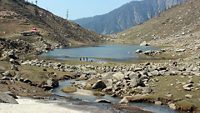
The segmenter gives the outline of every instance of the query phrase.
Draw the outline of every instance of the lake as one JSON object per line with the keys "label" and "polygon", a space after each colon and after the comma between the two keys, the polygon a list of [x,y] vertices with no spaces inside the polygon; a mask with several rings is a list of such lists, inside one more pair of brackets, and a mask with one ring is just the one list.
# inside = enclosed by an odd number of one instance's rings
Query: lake
{"label": "lake", "polygon": [[[130,45],[123,45],[119,44],[117,45],[103,45],[88,47],[71,48],[55,49],[47,53],[43,54],[45,56],[51,57],[64,60],[73,60],[92,61],[132,61],[136,60],[141,59],[137,53],[134,52],[139,49],[144,51],[149,50],[157,50],[157,48],[148,46]],[[153,59],[152,57],[151,59]]]}

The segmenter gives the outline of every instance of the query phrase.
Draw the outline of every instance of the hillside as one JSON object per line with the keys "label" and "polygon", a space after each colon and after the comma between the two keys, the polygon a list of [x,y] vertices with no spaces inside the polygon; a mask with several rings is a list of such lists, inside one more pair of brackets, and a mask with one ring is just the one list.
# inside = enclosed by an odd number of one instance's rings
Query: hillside
{"label": "hillside", "polygon": [[0,37],[12,39],[25,39],[28,41],[33,41],[31,42],[37,41],[33,38],[27,40],[26,37],[24,37],[20,35],[21,32],[28,31],[35,27],[40,31],[41,37],[38,38],[43,38],[47,43],[57,45],[67,45],[65,46],[71,45],[71,44],[76,46],[79,45],[84,45],[88,44],[97,43],[100,41],[102,36],[90,31],[84,29],[77,24],[73,23],[55,15],[50,12],[43,9],[33,4],[26,2],[23,0],[0,0]]}
{"label": "hillside", "polygon": [[158,13],[165,11],[165,10],[170,8],[175,5],[183,3],[186,0],[145,0],[141,1],[133,1],[122,6],[106,14],[102,15],[94,16],[95,17],[84,18],[76,20],[74,21],[76,22],[85,28],[95,31],[99,33],[105,34],[109,34],[119,32],[127,29],[139,24],[141,24],[146,21],[158,15],[160,14]]}
{"label": "hillside", "polygon": [[182,54],[178,53],[183,57],[184,55],[189,56],[193,58],[198,58],[199,55],[200,41],[200,1],[196,0],[190,0],[184,4],[175,7],[163,13],[158,17],[156,17],[145,23],[118,34],[116,35],[121,38],[119,38],[118,42],[140,43],[143,41],[148,41],[151,45],[163,47],[168,47],[169,50],[174,50],[178,48],[185,49],[186,51]]}

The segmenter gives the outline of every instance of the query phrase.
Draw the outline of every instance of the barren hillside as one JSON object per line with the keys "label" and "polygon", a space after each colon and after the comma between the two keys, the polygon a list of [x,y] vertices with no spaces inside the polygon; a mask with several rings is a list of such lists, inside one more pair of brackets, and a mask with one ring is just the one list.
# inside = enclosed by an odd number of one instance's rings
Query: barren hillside
{"label": "barren hillside", "polygon": [[140,43],[143,41],[148,41],[151,45],[165,47],[170,47],[169,49],[175,48],[173,49],[179,48],[186,49],[185,55],[189,55],[198,54],[198,53],[200,46],[200,1],[198,0],[188,0],[188,2],[179,6],[177,6],[165,12],[145,23],[141,25],[132,28],[126,31],[120,33],[116,36],[120,37],[118,41],[121,42],[125,42]]}
{"label": "barren hillside", "polygon": [[76,45],[81,44],[90,44],[95,42],[96,43],[100,41],[101,36],[93,32],[91,32],[80,27],[79,25],[59,17],[33,4],[26,2],[23,0],[0,0],[0,36],[3,37],[15,39],[18,38],[24,38],[19,34],[22,32],[30,30],[34,27],[36,27],[40,32],[43,38],[51,43],[55,43],[65,45],[72,44]]}

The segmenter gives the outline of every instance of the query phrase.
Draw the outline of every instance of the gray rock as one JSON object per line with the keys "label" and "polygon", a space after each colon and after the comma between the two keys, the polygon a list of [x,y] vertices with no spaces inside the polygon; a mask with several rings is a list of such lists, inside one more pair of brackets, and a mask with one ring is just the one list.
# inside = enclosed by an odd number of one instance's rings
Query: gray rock
{"label": "gray rock", "polygon": [[98,99],[94,102],[101,103],[110,103],[112,102],[106,99]]}
{"label": "gray rock", "polygon": [[143,95],[144,94],[148,94],[152,92],[152,89],[149,87],[143,87],[141,88],[142,90]]}
{"label": "gray rock", "polygon": [[4,93],[9,95],[13,97],[14,99],[18,99],[17,95],[16,95],[13,93],[9,91],[8,92],[4,92]]}
{"label": "gray rock", "polygon": [[176,110],[174,109],[176,109],[176,105],[174,103],[170,103],[168,104],[169,108]]}
{"label": "gray rock", "polygon": [[185,94],[185,97],[191,99],[193,96],[191,94],[187,94],[186,96]]}
{"label": "gray rock", "polygon": [[92,85],[92,89],[102,89],[106,88],[106,84],[101,80],[99,80],[94,84]]}
{"label": "gray rock", "polygon": [[136,53],[142,53],[143,51],[139,49],[134,52]]}
{"label": "gray rock", "polygon": [[47,86],[49,86],[53,88],[55,88],[59,86],[59,84],[58,80],[52,79],[48,79],[50,80],[47,80],[46,84],[47,82]]}
{"label": "gray rock", "polygon": [[25,80],[24,78],[24,83],[32,84],[31,83],[33,82],[27,78]]}
{"label": "gray rock", "polygon": [[14,64],[11,64],[11,70],[19,71],[18,66]]}
{"label": "gray rock", "polygon": [[121,99],[119,103],[122,104],[128,104],[129,102],[127,98],[128,97],[123,97],[122,101]]}
{"label": "gray rock", "polygon": [[191,83],[187,84],[186,83],[183,87],[183,89],[187,91],[191,91],[192,89],[193,84]]}
{"label": "gray rock", "polygon": [[0,80],[0,84],[8,84],[7,81],[3,80]]}
{"label": "gray rock", "polygon": [[155,101],[155,105],[161,105],[164,104],[160,101]]}
{"label": "gray rock", "polygon": [[12,76],[10,72],[11,71],[4,71],[6,72],[2,73],[3,76],[7,76],[11,77]]}
{"label": "gray rock", "polygon": [[139,45],[142,46],[150,46],[150,44],[145,41],[144,41]]}
{"label": "gray rock", "polygon": [[149,75],[154,76],[159,76],[160,74],[158,70],[155,70],[149,73],[151,74]]}
{"label": "gray rock", "polygon": [[155,52],[156,51],[148,50],[146,51],[144,51],[143,54],[145,55],[149,55],[150,56],[154,54]]}
{"label": "gray rock", "polygon": [[145,86],[143,82],[142,83],[141,79],[134,77],[136,78],[131,79],[130,81],[130,85],[128,86],[132,87],[143,86]]}
{"label": "gray rock", "polygon": [[0,79],[2,80],[11,80],[11,77],[5,76]]}
{"label": "gray rock", "polygon": [[176,49],[175,52],[185,52],[187,50],[185,49]]}
{"label": "gray rock", "polygon": [[124,78],[125,76],[122,72],[118,72],[112,75],[114,78],[114,79],[119,80],[125,79]]}
{"label": "gray rock", "polygon": [[18,104],[18,103],[13,97],[8,94],[4,93],[0,93],[0,103],[7,103],[14,104]]}

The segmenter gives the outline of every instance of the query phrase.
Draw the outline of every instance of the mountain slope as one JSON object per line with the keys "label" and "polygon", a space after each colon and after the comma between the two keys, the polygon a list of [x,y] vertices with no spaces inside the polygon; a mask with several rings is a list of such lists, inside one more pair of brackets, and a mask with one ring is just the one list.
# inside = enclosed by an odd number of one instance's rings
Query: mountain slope
{"label": "mountain slope", "polygon": [[[151,44],[155,46],[167,47],[168,50],[173,51],[180,48],[186,51],[181,54],[179,53],[180,57],[187,56],[191,57],[192,58],[200,58],[200,5],[200,1],[198,0],[190,0],[184,4],[181,5],[173,8],[163,13],[158,17],[152,19],[148,21],[141,25],[139,25],[135,27],[125,31],[118,34],[117,33],[118,39],[119,37],[118,42],[140,43],[144,41],[148,41]],[[175,54],[174,52],[172,55]]]}
{"label": "mountain slope", "polygon": [[86,18],[75,20],[75,22],[76,22],[85,28],[95,31],[99,33],[107,34],[119,32],[134,26],[142,23],[150,19],[155,16],[156,16],[161,12],[165,11],[165,10],[170,8],[175,5],[179,4],[185,1],[186,0],[145,0],[143,1],[133,1],[124,5],[119,8],[112,11],[106,14],[93,17]]}
{"label": "mountain slope", "polygon": [[67,21],[64,19],[54,15],[51,13],[33,4],[28,3],[23,0],[0,0],[0,36],[2,37],[13,38],[17,38],[21,37],[19,34],[24,31],[30,30],[33,28],[31,27],[36,27],[41,33],[44,39],[49,41],[49,43],[56,43],[64,45],[68,45],[70,43],[75,45],[78,44],[88,44],[96,42],[99,42],[101,36],[93,32],[84,29],[79,26],[79,25],[72,22]]}

